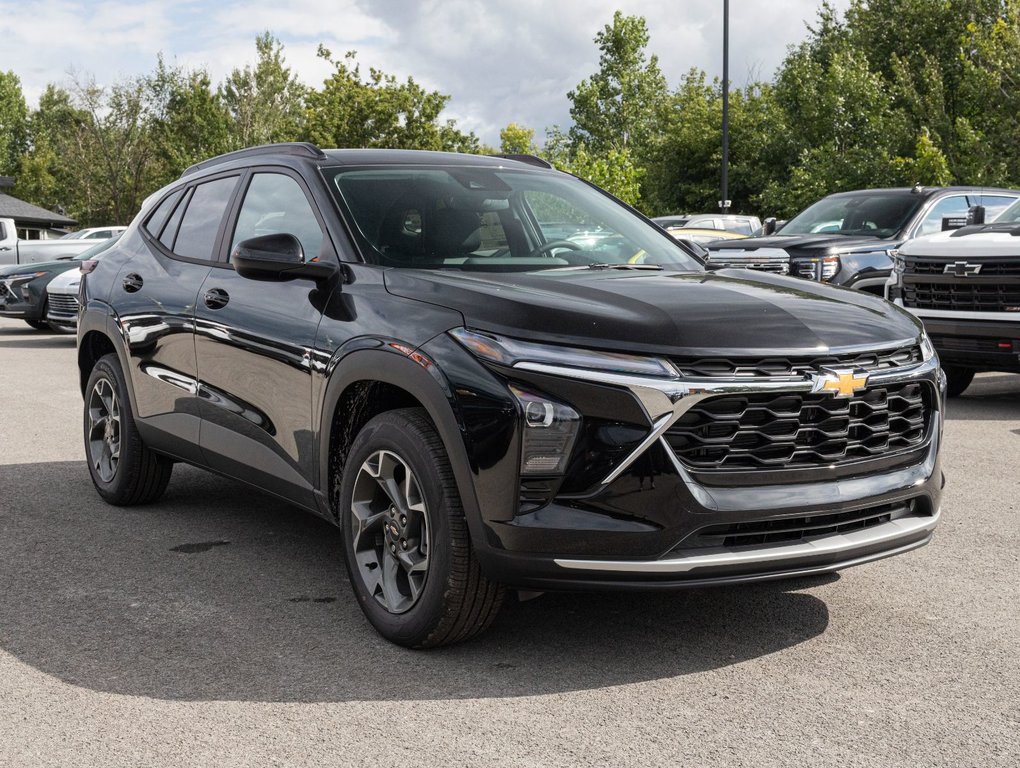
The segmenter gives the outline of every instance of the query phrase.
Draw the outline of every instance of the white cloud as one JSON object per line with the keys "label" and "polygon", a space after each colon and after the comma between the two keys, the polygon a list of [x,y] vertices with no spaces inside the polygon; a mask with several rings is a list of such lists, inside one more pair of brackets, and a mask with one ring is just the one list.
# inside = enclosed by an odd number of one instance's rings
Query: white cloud
{"label": "white cloud", "polygon": [[[152,71],[158,52],[184,66],[207,68],[215,81],[255,59],[254,37],[268,29],[284,42],[287,62],[304,82],[317,87],[329,73],[329,66],[315,55],[320,41],[338,55],[355,48],[364,67],[374,66],[403,78],[409,76],[452,97],[446,113],[489,143],[498,143],[498,129],[513,120],[535,128],[540,139],[545,127],[570,123],[566,93],[598,68],[598,53],[592,38],[612,18],[613,10],[646,17],[650,34],[649,51],[658,55],[660,66],[672,85],[691,67],[705,69],[712,77],[721,74],[722,4],[715,0],[559,0],[518,0],[498,3],[469,0],[301,0],[212,3],[208,0],[101,0],[32,0],[22,3],[0,0],[0,70],[13,70],[21,79],[29,102],[34,102],[49,82],[65,82],[70,70],[91,73],[102,83]],[[773,0],[767,5],[738,0],[731,2],[730,77],[736,87],[754,78],[771,78],[788,48],[805,37],[805,24],[817,16],[818,0]],[[843,9],[850,0],[838,0],[837,7]]]}

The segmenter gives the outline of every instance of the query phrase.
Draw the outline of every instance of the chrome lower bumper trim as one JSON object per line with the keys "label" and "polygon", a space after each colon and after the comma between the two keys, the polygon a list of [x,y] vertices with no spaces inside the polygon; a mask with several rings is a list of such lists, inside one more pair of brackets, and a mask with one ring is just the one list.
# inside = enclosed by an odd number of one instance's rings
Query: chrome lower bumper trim
{"label": "chrome lower bumper trim", "polygon": [[[896,541],[934,531],[939,517],[939,510],[932,516],[917,516],[901,518],[869,529],[831,536],[808,542],[740,551],[734,550],[715,550],[707,554],[699,554],[649,561],[555,559],[555,563],[562,568],[575,570],[643,574],[683,574],[698,569],[738,567],[744,565],[774,564],[781,569],[783,562],[801,560],[806,558],[846,554],[848,561],[822,566],[820,570],[832,570],[906,551],[920,545],[915,540],[897,547]],[[863,548],[889,543],[890,549],[855,557],[854,553]],[[809,564],[796,570],[813,570]]]}

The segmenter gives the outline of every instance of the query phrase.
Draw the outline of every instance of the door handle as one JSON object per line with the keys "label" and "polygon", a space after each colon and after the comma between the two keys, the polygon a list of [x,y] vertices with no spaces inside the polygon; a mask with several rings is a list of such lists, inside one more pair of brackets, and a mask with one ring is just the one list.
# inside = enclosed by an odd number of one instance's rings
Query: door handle
{"label": "door handle", "polygon": [[211,309],[219,309],[225,306],[229,301],[229,296],[227,292],[218,288],[213,288],[205,293],[203,299],[206,306]]}
{"label": "door handle", "polygon": [[144,282],[142,277],[135,273],[130,273],[123,278],[122,285],[124,290],[129,293],[133,293],[139,291],[142,287]]}

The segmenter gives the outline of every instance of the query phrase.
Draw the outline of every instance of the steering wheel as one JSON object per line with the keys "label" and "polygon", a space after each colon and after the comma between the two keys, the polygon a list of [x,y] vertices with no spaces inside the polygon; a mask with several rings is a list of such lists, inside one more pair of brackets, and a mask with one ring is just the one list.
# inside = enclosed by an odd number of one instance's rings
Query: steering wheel
{"label": "steering wheel", "polygon": [[567,240],[552,240],[541,245],[532,250],[528,255],[529,258],[545,254],[550,251],[556,248],[567,248],[571,250],[583,250],[582,246],[574,242]]}

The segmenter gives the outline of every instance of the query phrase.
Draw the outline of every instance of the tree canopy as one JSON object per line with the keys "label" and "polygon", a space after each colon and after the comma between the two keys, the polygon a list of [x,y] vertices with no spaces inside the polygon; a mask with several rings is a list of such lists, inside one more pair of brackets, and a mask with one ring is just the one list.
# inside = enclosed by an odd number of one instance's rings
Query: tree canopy
{"label": "tree canopy", "polygon": [[[825,2],[771,80],[730,85],[730,195],[735,211],[787,217],[824,194],[853,188],[922,184],[1020,185],[1020,0],[852,0],[843,14]],[[47,88],[34,109],[28,109],[17,73],[0,71],[0,173],[16,176],[15,194],[33,203],[64,210],[84,224],[127,223],[144,197],[201,158],[259,143],[304,140],[335,147],[383,147],[495,153],[445,114],[451,98],[415,80],[361,65],[354,51],[338,56],[320,46],[331,73],[318,88],[302,84],[287,64],[282,43],[268,31],[255,40],[255,63],[235,69],[218,85],[203,68],[191,70],[159,60],[153,73],[102,86],[86,74]],[[547,126],[540,146],[534,130],[509,113],[504,124],[499,136],[499,152],[539,154],[562,169],[592,181],[650,214],[717,210],[721,156],[722,83],[696,67],[668,81],[653,51],[658,39],[643,17],[617,13],[593,35],[598,67],[566,94],[572,123],[564,129]]]}

